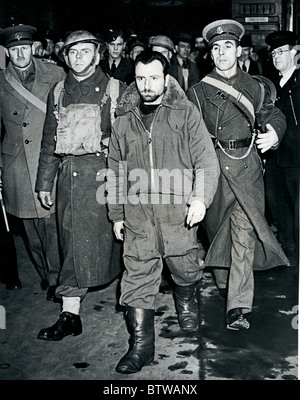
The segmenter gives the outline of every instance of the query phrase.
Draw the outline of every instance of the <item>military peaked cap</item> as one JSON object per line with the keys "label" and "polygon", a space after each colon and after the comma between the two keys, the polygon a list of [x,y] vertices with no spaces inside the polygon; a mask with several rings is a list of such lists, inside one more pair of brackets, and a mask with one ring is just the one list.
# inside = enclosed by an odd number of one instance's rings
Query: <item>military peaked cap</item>
{"label": "military peaked cap", "polygon": [[33,44],[34,39],[33,38],[33,34],[38,30],[34,27],[29,25],[25,25],[21,24],[2,29],[1,33],[0,34],[0,41],[3,46],[7,48],[15,46]]}
{"label": "military peaked cap", "polygon": [[243,37],[245,33],[245,29],[243,25],[238,22],[234,20],[229,20],[226,19],[222,20],[218,20],[211,23],[206,26],[203,30],[202,35],[207,42],[211,44],[219,40],[225,40],[227,39],[240,41],[242,37]]}

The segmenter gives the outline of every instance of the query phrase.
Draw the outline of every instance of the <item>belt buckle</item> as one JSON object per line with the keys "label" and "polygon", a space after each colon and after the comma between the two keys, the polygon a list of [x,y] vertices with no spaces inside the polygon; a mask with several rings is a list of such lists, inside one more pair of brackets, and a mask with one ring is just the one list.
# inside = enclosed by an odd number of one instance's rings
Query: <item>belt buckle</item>
{"label": "belt buckle", "polygon": [[229,150],[236,150],[236,140],[230,140],[228,141],[229,143]]}

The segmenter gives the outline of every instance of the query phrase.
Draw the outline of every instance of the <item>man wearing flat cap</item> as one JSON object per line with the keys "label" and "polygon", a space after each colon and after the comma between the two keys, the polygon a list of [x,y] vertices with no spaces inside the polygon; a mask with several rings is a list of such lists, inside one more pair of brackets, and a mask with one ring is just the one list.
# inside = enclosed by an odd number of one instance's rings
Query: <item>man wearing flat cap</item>
{"label": "man wearing flat cap", "polygon": [[157,35],[155,36],[151,36],[149,39],[149,46],[153,51],[157,51],[164,55],[167,59],[170,63],[170,61],[175,51],[175,47],[173,42],[168,36],[162,35]]}
{"label": "man wearing flat cap", "polygon": [[60,265],[57,238],[55,210],[49,211],[42,206],[35,191],[35,184],[39,158],[43,127],[46,113],[46,103],[48,94],[52,86],[65,76],[63,69],[55,65],[33,57],[33,36],[36,31],[35,27],[28,25],[17,25],[2,29],[0,36],[0,42],[4,46],[9,62],[6,68],[0,72],[0,114],[5,130],[3,141],[0,145],[0,178],[2,174],[4,202],[7,212],[21,219],[23,222],[28,239],[28,243],[38,272],[41,278],[41,288],[45,290],[50,284],[47,296],[47,300],[53,300],[55,287]]}
{"label": "man wearing flat cap", "polygon": [[[188,91],[187,95],[202,111],[205,122],[213,140],[220,165],[221,173],[216,194],[211,205],[207,211],[204,223],[210,245],[205,258],[205,265],[213,267],[220,294],[226,300],[227,328],[234,330],[247,330],[251,326],[245,315],[252,311],[254,288],[254,269],[262,270],[288,264],[288,260],[265,219],[265,211],[264,184],[260,157],[257,148],[263,153],[279,143],[283,136],[286,128],[285,117],[279,109],[274,106],[270,98],[271,89],[275,86],[268,80],[254,78],[237,67],[237,60],[241,53],[240,41],[245,32],[244,26],[233,20],[219,20],[204,27],[202,35],[211,47],[211,56],[215,65],[215,69]],[[255,135],[255,125],[259,124],[264,133]]]}
{"label": "man wearing flat cap", "polygon": [[186,91],[192,86],[200,80],[200,73],[196,63],[189,60],[189,57],[191,53],[193,37],[188,33],[181,32],[176,38],[175,46],[176,54],[172,58],[170,63],[169,74],[175,78],[179,83],[183,90]]}
{"label": "man wearing flat cap", "polygon": [[298,266],[299,254],[299,187],[300,165],[300,80],[299,65],[297,66],[296,60],[297,50],[296,46],[297,40],[297,35],[290,31],[276,31],[269,34],[265,40],[270,47],[269,49],[271,53],[274,66],[278,72],[278,77],[275,82],[277,93],[277,105],[286,116],[287,125],[287,129],[279,148],[274,152],[268,152],[266,159],[265,169],[266,196],[272,220],[277,229],[277,237],[290,261],[291,265]]}

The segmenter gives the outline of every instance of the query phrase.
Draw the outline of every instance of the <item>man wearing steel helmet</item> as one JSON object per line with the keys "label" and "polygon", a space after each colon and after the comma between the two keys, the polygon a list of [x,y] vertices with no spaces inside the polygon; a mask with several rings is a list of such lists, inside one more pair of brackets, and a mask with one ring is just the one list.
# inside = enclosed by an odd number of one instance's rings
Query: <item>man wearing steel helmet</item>
{"label": "man wearing steel helmet", "polygon": [[[214,142],[221,169],[219,184],[212,204],[208,210],[204,222],[210,244],[205,260],[207,266],[214,267],[217,284],[223,297],[227,297],[227,329],[241,330],[251,327],[245,315],[252,311],[254,288],[253,268],[261,270],[288,264],[287,259],[269,226],[264,215],[264,184],[260,157],[257,148],[263,153],[269,149],[275,148],[283,137],[286,127],[285,118],[281,111],[275,107],[263,85],[263,80],[259,81],[237,67],[237,60],[241,53],[240,41],[245,31],[244,26],[233,20],[220,20],[207,25],[203,31],[203,36],[211,48],[211,55],[215,65],[214,70],[188,91],[188,97],[202,110],[205,122]],[[265,133],[258,134],[256,139],[254,126],[257,122]]]}
{"label": "man wearing steel helmet", "polygon": [[[55,174],[59,171],[57,194],[57,208],[62,260],[62,267],[56,295],[62,298],[62,310],[59,320],[52,326],[40,331],[37,338],[52,341],[58,341],[69,335],[79,335],[82,331],[82,323],[79,315],[80,303],[86,295],[88,288],[108,283],[114,279],[120,271],[119,248],[113,237],[105,203],[99,204],[97,200],[97,190],[105,178],[106,158],[105,154],[111,129],[111,112],[114,101],[111,90],[113,84],[99,66],[100,55],[98,50],[99,40],[88,31],[75,31],[66,38],[63,49],[65,62],[70,69],[65,80],[54,88],[49,96],[48,109],[44,130],[36,187],[43,206],[50,208],[53,204],[51,191]],[[120,96],[126,86],[118,81],[114,81],[118,86]]]}
{"label": "man wearing steel helmet", "polygon": [[0,183],[2,173],[4,202],[8,213],[20,219],[25,229],[29,247],[38,272],[41,278],[41,288],[45,291],[48,287],[47,300],[54,300],[54,292],[60,265],[58,254],[57,232],[55,211],[54,207],[50,210],[44,208],[41,204],[35,191],[35,186],[42,134],[42,128],[45,120],[47,98],[50,90],[57,82],[65,77],[65,73],[63,69],[51,63],[45,62],[34,57],[33,50],[34,36],[37,30],[34,26],[20,24],[6,28],[1,31],[0,41],[9,60],[7,67],[0,74],[0,118],[3,123],[5,130],[3,142],[0,143]]}

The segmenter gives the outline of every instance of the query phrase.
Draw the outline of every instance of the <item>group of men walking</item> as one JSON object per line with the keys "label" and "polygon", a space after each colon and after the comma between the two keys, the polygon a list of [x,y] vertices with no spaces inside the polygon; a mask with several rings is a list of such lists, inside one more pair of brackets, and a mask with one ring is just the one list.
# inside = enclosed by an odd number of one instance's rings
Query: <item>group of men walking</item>
{"label": "group of men walking", "polygon": [[[32,58],[32,45],[35,28],[23,25],[4,29],[0,37],[10,61],[7,68],[0,73],[0,106],[5,132],[1,148],[1,165],[4,200],[8,212],[22,219],[42,278],[46,272],[50,287],[56,291],[50,295],[61,299],[62,309],[57,323],[39,332],[38,338],[50,341],[62,340],[65,336],[82,334],[80,305],[89,288],[109,283],[122,272],[120,304],[126,307],[126,316],[130,336],[128,352],[122,357],[116,368],[119,373],[128,374],[137,372],[155,359],[154,312],[164,261],[169,268],[174,284],[174,296],[180,329],[194,332],[199,328],[197,292],[205,266],[213,267],[218,287],[226,302],[226,328],[237,331],[250,329],[247,315],[253,309],[254,271],[288,265],[290,262],[265,218],[265,199],[262,154],[280,149],[290,125],[282,111],[274,105],[273,84],[260,76],[252,77],[237,66],[237,60],[241,53],[240,41],[245,33],[244,26],[233,20],[221,20],[207,24],[202,34],[210,47],[215,69],[186,91],[169,72],[169,60],[160,52],[150,48],[137,55],[134,64],[134,81],[128,86],[104,73],[100,66],[99,40],[91,32],[73,31],[66,39],[63,46],[63,56],[69,71],[66,75],[62,68]],[[285,44],[286,32],[279,33],[269,39],[273,53],[292,51],[292,38]],[[197,234],[199,223],[203,223],[209,242],[209,247],[204,260]],[[294,123],[296,126],[299,109],[294,107]],[[103,196],[99,196],[99,186],[104,184]]]}

